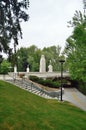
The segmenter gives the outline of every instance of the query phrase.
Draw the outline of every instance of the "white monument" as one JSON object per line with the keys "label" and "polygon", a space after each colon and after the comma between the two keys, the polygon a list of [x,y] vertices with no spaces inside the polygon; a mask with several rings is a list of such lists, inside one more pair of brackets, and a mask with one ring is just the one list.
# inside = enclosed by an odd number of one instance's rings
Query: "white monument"
{"label": "white monument", "polygon": [[40,65],[39,72],[46,72],[46,62],[45,57],[46,56],[42,55],[40,61]]}
{"label": "white monument", "polygon": [[13,77],[15,80],[17,76],[17,66],[15,64],[14,68],[14,72]]}
{"label": "white monument", "polygon": [[15,64],[14,69],[14,73],[17,73],[17,66]]}
{"label": "white monument", "polygon": [[50,59],[50,63],[48,67],[48,72],[53,72],[53,66],[51,65],[51,61]]}
{"label": "white monument", "polygon": [[48,72],[53,72],[53,66],[50,64],[48,67]]}
{"label": "white monument", "polygon": [[28,64],[26,71],[28,74],[29,70],[29,66]]}

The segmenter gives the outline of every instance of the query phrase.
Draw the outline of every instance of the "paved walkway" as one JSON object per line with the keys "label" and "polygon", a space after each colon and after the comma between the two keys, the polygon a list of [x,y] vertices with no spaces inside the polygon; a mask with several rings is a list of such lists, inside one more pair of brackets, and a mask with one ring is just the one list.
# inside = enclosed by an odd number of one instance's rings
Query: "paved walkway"
{"label": "paved walkway", "polygon": [[86,96],[84,95],[75,88],[66,89],[68,88],[66,88],[64,92],[63,99],[64,100],[71,102],[71,103],[85,111],[86,111]]}
{"label": "paved walkway", "polygon": [[3,80],[12,79],[14,78],[8,75],[0,75],[0,80]]}
{"label": "paved walkway", "polygon": [[[71,103],[85,111],[86,111],[86,96],[79,92],[76,88],[72,88],[68,89],[66,88],[64,91],[63,100],[65,100],[71,102]],[[4,80],[7,79],[13,79],[13,78],[7,75],[4,76],[0,75],[0,79]]]}

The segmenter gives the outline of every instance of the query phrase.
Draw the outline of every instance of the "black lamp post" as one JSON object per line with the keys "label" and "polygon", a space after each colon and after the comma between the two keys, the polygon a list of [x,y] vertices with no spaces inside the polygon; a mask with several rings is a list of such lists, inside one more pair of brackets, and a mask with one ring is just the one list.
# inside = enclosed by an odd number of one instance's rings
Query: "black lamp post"
{"label": "black lamp post", "polygon": [[0,56],[0,64],[1,64],[3,59],[1,54]]}
{"label": "black lamp post", "polygon": [[59,61],[61,64],[61,102],[62,100],[62,94],[63,82],[63,62],[64,64],[65,60],[59,60]]}
{"label": "black lamp post", "polygon": [[0,70],[1,68],[1,64],[3,60],[3,58],[1,54],[0,57]]}

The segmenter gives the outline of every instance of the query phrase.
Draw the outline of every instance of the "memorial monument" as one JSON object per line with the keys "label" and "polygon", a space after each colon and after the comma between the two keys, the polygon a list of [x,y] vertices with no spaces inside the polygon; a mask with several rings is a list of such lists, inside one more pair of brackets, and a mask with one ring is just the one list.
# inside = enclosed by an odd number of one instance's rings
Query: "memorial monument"
{"label": "memorial monument", "polygon": [[46,56],[42,55],[40,61],[40,65],[39,72],[46,72],[46,62],[45,57]]}
{"label": "memorial monument", "polygon": [[15,64],[14,69],[14,73],[17,73],[17,66]]}
{"label": "memorial monument", "polygon": [[27,65],[26,71],[28,74],[30,70],[29,69],[29,65]]}
{"label": "memorial monument", "polygon": [[50,64],[48,67],[48,72],[53,72],[53,66]]}
{"label": "memorial monument", "polygon": [[51,59],[48,67],[48,72],[53,72],[53,66],[51,64]]}

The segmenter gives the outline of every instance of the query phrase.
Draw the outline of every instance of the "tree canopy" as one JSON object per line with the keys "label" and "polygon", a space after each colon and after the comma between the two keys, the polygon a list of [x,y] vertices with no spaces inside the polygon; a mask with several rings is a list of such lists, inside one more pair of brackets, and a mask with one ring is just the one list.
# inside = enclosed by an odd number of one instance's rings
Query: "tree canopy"
{"label": "tree canopy", "polygon": [[53,65],[53,70],[56,71],[60,70],[60,66],[59,62],[60,56],[61,47],[59,46],[44,47],[42,50],[37,47],[38,46],[33,45],[27,48],[20,48],[17,52],[17,57],[19,57],[18,59],[18,63],[20,71],[23,71],[24,69],[24,63],[28,63],[30,68],[30,71],[34,72],[35,71],[39,71],[39,67],[41,55],[45,55],[46,63],[46,71],[48,71],[48,66],[51,62],[52,67]]}
{"label": "tree canopy", "polygon": [[66,41],[66,49],[65,47],[66,54],[68,58],[67,57],[69,70],[72,78],[73,79],[74,79],[81,83],[81,84],[84,83],[85,85],[82,85],[86,87],[86,19],[86,15],[81,13],[82,12],[78,11],[80,12],[76,11],[73,18],[71,19],[73,20],[68,23],[74,27],[74,28],[71,36],[68,37]]}
{"label": "tree canopy", "polygon": [[72,21],[71,24],[73,23],[74,26],[74,29],[72,35],[68,37],[67,41],[66,48],[67,53],[69,62],[70,64],[69,63],[69,68],[71,72],[72,77],[74,78],[81,79],[85,81],[86,81],[86,78],[84,74],[85,74],[86,68],[85,69],[86,63],[86,19],[85,21],[86,16],[82,15],[83,14],[79,11],[78,13],[77,10],[73,18],[73,22]]}
{"label": "tree canopy", "polygon": [[26,21],[27,21],[29,17],[27,11],[29,5],[29,1],[27,0],[0,0],[0,51],[3,50],[6,52],[9,48],[9,44],[12,39],[14,41],[14,45],[18,45],[18,37],[21,37],[22,39],[22,35],[21,24],[20,24],[23,20]]}

